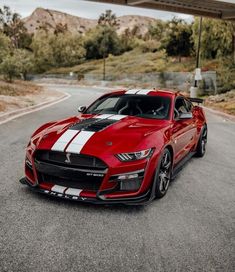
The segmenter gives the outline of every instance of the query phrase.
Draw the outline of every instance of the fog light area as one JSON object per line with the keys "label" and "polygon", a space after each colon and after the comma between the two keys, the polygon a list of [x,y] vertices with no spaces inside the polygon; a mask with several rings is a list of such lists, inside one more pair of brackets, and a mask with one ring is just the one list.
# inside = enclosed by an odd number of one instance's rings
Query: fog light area
{"label": "fog light area", "polygon": [[139,189],[143,180],[144,174],[144,169],[133,172],[120,174],[118,175],[111,176],[110,179],[111,182],[115,182],[114,181],[119,183],[119,189],[122,191],[135,191]]}

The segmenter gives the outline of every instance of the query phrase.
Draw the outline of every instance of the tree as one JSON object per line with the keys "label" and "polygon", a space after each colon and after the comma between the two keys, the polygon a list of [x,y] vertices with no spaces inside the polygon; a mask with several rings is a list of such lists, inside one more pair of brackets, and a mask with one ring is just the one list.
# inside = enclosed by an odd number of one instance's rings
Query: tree
{"label": "tree", "polygon": [[43,72],[47,70],[52,66],[54,58],[53,55],[53,51],[49,41],[50,34],[44,30],[40,30],[34,35],[31,47],[33,51],[35,68],[37,72]]}
{"label": "tree", "polygon": [[162,41],[163,46],[165,47],[166,51],[169,56],[178,56],[179,58],[179,62],[181,62],[181,57],[184,56],[189,56],[193,47],[193,45],[191,39],[192,32],[191,29],[191,25],[187,24],[184,20],[176,18],[173,18],[172,20],[167,23],[166,34]]}
{"label": "tree", "polygon": [[83,42],[81,36],[77,34],[72,34],[68,32],[66,33],[59,33],[56,35],[51,35],[49,42],[52,49],[53,55],[53,65],[57,67],[64,66],[71,66],[79,64],[82,61],[86,54],[86,50],[83,46]]}
{"label": "tree", "polygon": [[25,81],[28,72],[32,71],[33,67],[32,53],[31,52],[24,49],[16,49],[9,54],[4,56],[3,60],[0,65],[0,71],[4,76],[7,81],[12,82],[13,78],[21,75]]}
{"label": "tree", "polygon": [[7,81],[12,82],[13,77],[18,75],[19,71],[18,69],[17,60],[15,55],[7,55],[3,60],[0,65],[0,71],[4,76],[4,77]]}
{"label": "tree", "polygon": [[9,38],[10,37],[7,37],[4,33],[0,32],[0,63],[1,63],[4,57],[10,53],[11,47],[11,42]]}
{"label": "tree", "polygon": [[34,68],[33,57],[33,53],[27,50],[23,49],[17,49],[14,54],[16,59],[18,68],[17,70],[19,74],[21,74],[23,79],[26,80],[27,78],[27,74],[33,70]]}
{"label": "tree", "polygon": [[24,25],[24,23],[21,19],[20,15],[18,13],[14,13],[11,11],[9,7],[5,6],[2,8],[0,8],[0,30],[11,39],[12,44],[14,48],[29,48],[30,45],[32,40],[32,35],[30,35]]}
{"label": "tree", "polygon": [[167,23],[160,20],[156,20],[154,23],[150,24],[148,34],[149,32],[150,39],[154,39],[158,41],[161,41],[164,36],[166,27],[167,25]]}
{"label": "tree", "polygon": [[105,57],[103,56],[107,57],[110,54],[116,55],[120,54],[121,50],[121,43],[119,38],[114,28],[107,26],[98,26],[87,32],[85,39],[84,45],[86,50],[86,58],[89,59],[99,59]]}
{"label": "tree", "polygon": [[38,72],[43,72],[53,67],[72,66],[80,63],[84,58],[86,54],[86,51],[83,45],[83,41],[80,35],[73,34],[69,32],[56,34],[50,33],[41,29],[35,35],[33,39],[32,46],[34,57],[35,67]]}
{"label": "tree", "polygon": [[[202,26],[201,43],[201,56],[204,58],[210,58],[214,59],[223,56],[230,55],[232,52],[232,46],[234,26],[232,22],[225,21],[212,19],[208,18],[204,18]],[[198,32],[199,18],[196,17],[192,28],[193,30],[193,39],[195,45],[198,41]]]}
{"label": "tree", "polygon": [[113,11],[111,10],[106,10],[105,13],[102,13],[99,18],[98,20],[98,24],[104,26],[116,27],[118,25],[117,23],[117,19],[115,14],[111,12]]}
{"label": "tree", "polygon": [[97,27],[93,29],[88,32],[86,37],[85,38],[85,44],[84,44],[86,51],[86,58],[89,59],[98,59],[103,58],[103,79],[105,79],[105,61],[109,54],[117,55],[120,54],[122,49],[121,42],[114,28],[109,26],[102,26],[98,25]]}

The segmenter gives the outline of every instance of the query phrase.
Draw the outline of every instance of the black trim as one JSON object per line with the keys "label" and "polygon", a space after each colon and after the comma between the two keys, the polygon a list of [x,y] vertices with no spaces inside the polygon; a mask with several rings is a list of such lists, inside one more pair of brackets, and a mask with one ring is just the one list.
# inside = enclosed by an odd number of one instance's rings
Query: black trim
{"label": "black trim", "polygon": [[178,163],[177,164],[173,169],[172,174],[171,180],[172,179],[174,179],[183,168],[188,161],[194,156],[196,152],[190,152]]}
{"label": "black trim", "polygon": [[62,199],[66,199],[74,201],[82,202],[105,205],[110,204],[114,205],[114,204],[135,205],[140,205],[149,203],[151,201],[150,194],[150,190],[148,190],[145,194],[135,197],[120,198],[112,199],[93,198],[81,197],[77,197],[77,199],[75,199],[69,196],[55,193],[49,193],[45,192],[48,191],[42,189],[38,186],[35,187],[31,185],[29,181],[24,177],[19,180],[20,183],[28,186],[32,191],[41,193],[47,195]]}
{"label": "black trim", "polygon": [[106,118],[106,119],[93,118],[89,118],[81,121],[80,122],[73,125],[68,129],[75,130],[80,130],[87,131],[96,132],[100,131],[113,124],[119,121],[120,120],[114,120]]}
{"label": "black trim", "polygon": [[200,104],[202,104],[204,100],[200,98],[188,98],[190,102],[194,102]]}

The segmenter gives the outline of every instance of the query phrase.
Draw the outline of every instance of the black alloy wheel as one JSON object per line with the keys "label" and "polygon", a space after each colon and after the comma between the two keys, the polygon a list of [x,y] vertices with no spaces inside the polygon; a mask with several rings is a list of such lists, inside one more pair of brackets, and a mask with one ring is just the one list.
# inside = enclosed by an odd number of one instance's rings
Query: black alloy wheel
{"label": "black alloy wheel", "polygon": [[162,198],[166,193],[168,189],[170,183],[172,170],[172,157],[170,151],[167,149],[165,149],[161,157],[161,159],[159,163],[155,177],[156,186],[155,190],[155,194],[156,198]]}

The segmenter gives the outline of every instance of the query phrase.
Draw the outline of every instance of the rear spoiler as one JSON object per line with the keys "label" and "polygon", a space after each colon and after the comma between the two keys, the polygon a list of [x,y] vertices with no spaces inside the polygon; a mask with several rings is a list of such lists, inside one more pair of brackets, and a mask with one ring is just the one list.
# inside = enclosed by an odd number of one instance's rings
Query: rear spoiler
{"label": "rear spoiler", "polygon": [[189,100],[190,101],[195,103],[202,104],[203,103],[203,99],[199,98],[188,98]]}

